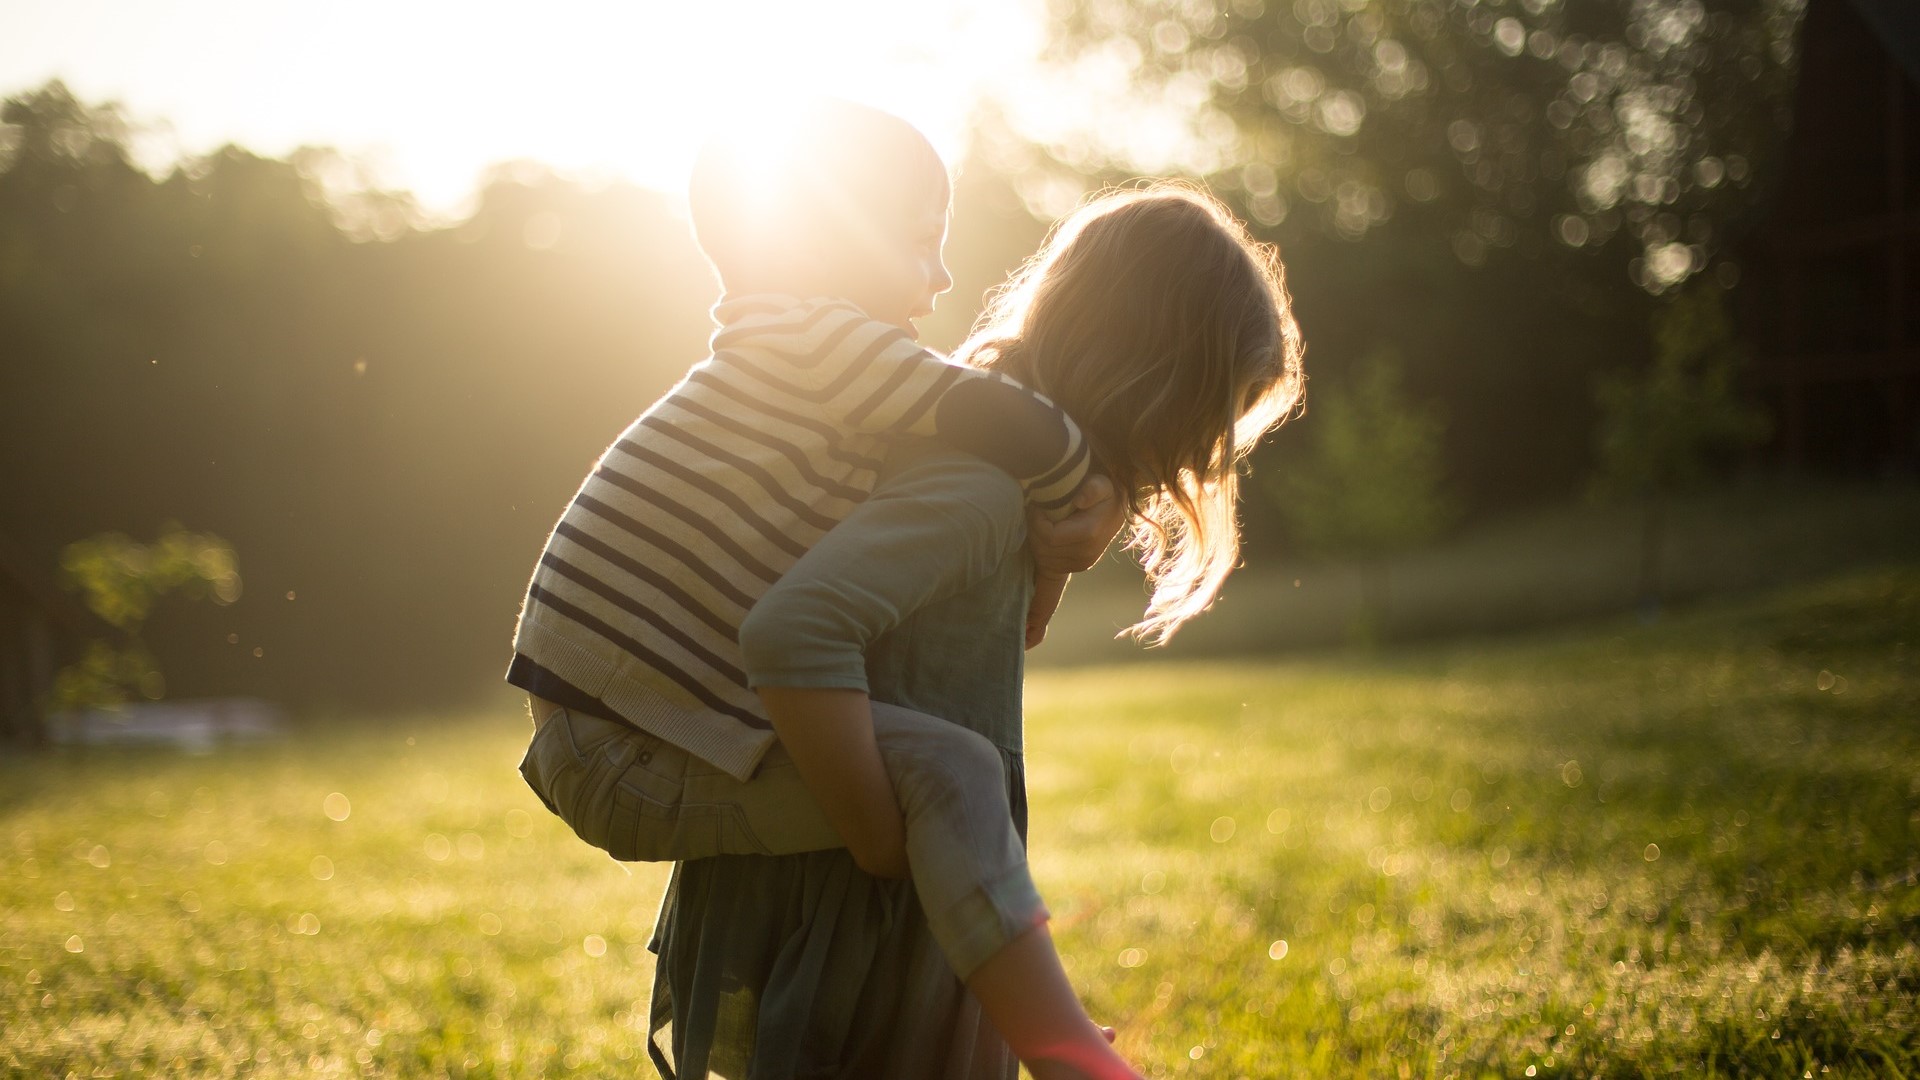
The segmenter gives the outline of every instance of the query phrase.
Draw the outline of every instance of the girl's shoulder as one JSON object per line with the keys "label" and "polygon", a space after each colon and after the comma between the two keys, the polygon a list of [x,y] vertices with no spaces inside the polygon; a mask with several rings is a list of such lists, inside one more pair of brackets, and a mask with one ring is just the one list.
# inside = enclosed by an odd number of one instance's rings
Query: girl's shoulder
{"label": "girl's shoulder", "polygon": [[1002,470],[980,458],[924,438],[905,438],[890,441],[871,499],[913,499],[946,516],[964,519],[981,529],[997,546],[1009,551],[1024,542],[1026,529],[1025,496],[1018,482]]}

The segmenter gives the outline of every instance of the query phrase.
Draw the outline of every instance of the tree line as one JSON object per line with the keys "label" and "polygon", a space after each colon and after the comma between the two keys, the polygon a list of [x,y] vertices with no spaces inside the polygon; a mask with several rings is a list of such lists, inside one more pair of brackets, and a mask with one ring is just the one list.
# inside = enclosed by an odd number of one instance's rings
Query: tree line
{"label": "tree line", "polygon": [[[275,159],[228,146],[153,176],[132,164],[125,116],[53,83],[9,97],[0,116],[0,401],[0,533],[53,574],[64,544],[108,530],[150,537],[171,521],[221,537],[236,551],[246,590],[238,603],[157,610],[144,635],[175,694],[250,692],[313,709],[436,704],[489,687],[503,666],[520,593],[546,530],[599,450],[703,352],[715,286],[673,198],[625,185],[588,188],[530,166],[495,171],[470,217],[448,228],[419,224],[402,193],[360,192],[349,205],[323,183],[338,157],[314,149]],[[1316,395],[1381,392],[1363,357],[1400,356],[1393,387],[1416,406],[1447,488],[1442,522],[1580,491],[1593,467],[1597,375],[1646,368],[1654,297],[1626,273],[1616,250],[1521,244],[1466,266],[1449,235],[1416,228],[1371,228],[1363,242],[1302,214],[1262,228],[1281,245],[1309,352],[1309,425]],[[1029,212],[1020,169],[984,151],[960,166],[950,258],[960,283],[926,331],[934,345],[956,344],[985,291],[1037,245],[1046,227]],[[1251,484],[1249,562],[1293,556],[1312,530],[1281,511],[1308,488],[1277,481]],[[1316,453],[1302,432],[1285,430],[1254,462],[1256,478],[1309,471]],[[1251,217],[1256,191],[1228,192]]]}

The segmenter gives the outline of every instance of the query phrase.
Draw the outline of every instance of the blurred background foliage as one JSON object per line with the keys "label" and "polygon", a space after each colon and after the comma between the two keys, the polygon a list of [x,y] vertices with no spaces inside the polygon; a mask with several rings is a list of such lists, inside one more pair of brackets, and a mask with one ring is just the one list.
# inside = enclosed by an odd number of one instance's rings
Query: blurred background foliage
{"label": "blurred background foliage", "polygon": [[150,637],[176,691],[252,693],[289,702],[427,700],[470,694],[496,677],[527,571],[550,522],[607,440],[703,351],[712,282],[669,198],[627,187],[587,191],[524,166],[500,170],[477,213],[454,230],[407,227],[380,238],[381,218],[343,225],[365,206],[338,208],[320,197],[318,152],[278,161],[229,147],[153,179],[128,162],[123,122],[113,108],[78,102],[57,83],[11,98],[4,113],[10,147],[0,179],[0,324],[11,352],[0,372],[0,480],[16,545],[51,568],[64,543],[105,530],[150,530],[169,520],[195,521],[228,540],[248,565],[249,603],[168,610]]}
{"label": "blurred background foliage", "polygon": [[1503,248],[1541,255],[1557,247],[1611,249],[1628,255],[1631,278],[1652,292],[1664,292],[1703,268],[1725,239],[1724,225],[1752,208],[1749,185],[1771,165],[1791,109],[1796,31],[1807,0],[1636,0],[1630,3],[1443,3],[1436,0],[1054,0],[1058,58],[1087,92],[1119,95],[1125,107],[1071,112],[1046,135],[1049,155],[1075,172],[1176,168],[1211,176],[1221,188],[1239,192],[1252,219],[1272,227],[1301,214],[1312,228],[1354,240],[1383,229],[1443,239],[1467,266],[1483,265]]}
{"label": "blurred background foliage", "polygon": [[[522,161],[489,172],[472,215],[450,225],[430,222],[406,192],[381,190],[354,161],[321,146],[270,159],[231,145],[152,175],[131,161],[128,117],[52,82],[8,97],[0,119],[0,424],[2,532],[48,567],[74,538],[190,520],[228,540],[248,565],[245,603],[180,606],[155,617],[154,649],[180,693],[254,693],[298,706],[444,703],[496,684],[526,576],[550,522],[608,439],[703,354],[714,285],[673,197],[622,183],[586,185]],[[1053,62],[1086,93],[1130,71],[1112,109],[1055,109],[1092,126],[1043,130],[1008,102],[983,109],[957,180],[950,260],[959,284],[922,331],[939,348],[958,343],[982,298],[1045,235],[1045,219],[1087,190],[1146,171],[1200,176],[1281,246],[1310,353],[1308,418],[1256,456],[1246,516],[1253,569],[1345,543],[1385,551],[1526,508],[1571,501],[1589,487],[1596,462],[1597,382],[1621,386],[1651,368],[1653,313],[1702,282],[1738,282],[1740,229],[1761,212],[1792,89],[1796,0],[1511,4],[1106,0],[1058,9]],[[1364,542],[1304,493],[1338,493],[1341,410],[1360,410],[1407,436],[1392,529]],[[1767,450],[1716,457],[1716,470],[1767,471]],[[1403,357],[1391,376],[1362,358]]]}
{"label": "blurred background foliage", "polygon": [[217,603],[230,604],[239,599],[242,587],[234,551],[216,535],[191,533],[175,523],[169,523],[152,544],[144,544],[120,533],[107,533],[68,545],[60,560],[69,585],[80,592],[89,610],[114,628],[135,633],[151,613],[154,603],[167,593],[182,592],[190,596],[211,596]]}
{"label": "blurred background foliage", "polygon": [[1596,387],[1602,414],[1596,435],[1597,467],[1593,493],[1603,498],[1636,499],[1644,508],[1638,593],[1644,612],[1658,611],[1666,502],[1691,489],[1698,489],[1714,475],[1714,457],[1759,442],[1770,429],[1766,413],[1738,396],[1737,379],[1746,357],[1735,336],[1720,290],[1710,282],[1678,297],[1655,315],[1652,365],[1638,373],[1609,373]]}
{"label": "blurred background foliage", "polygon": [[171,593],[190,599],[207,598],[224,607],[240,599],[241,585],[236,556],[230,545],[213,534],[189,532],[176,523],[167,523],[153,543],[146,544],[120,533],[108,532],[66,545],[60,560],[66,586],[80,594],[88,610],[115,633],[87,641],[79,657],[59,670],[51,691],[52,705],[60,710],[118,706],[132,696],[158,700],[166,691],[165,679],[143,636],[143,628],[158,601]]}
{"label": "blurred background foliage", "polygon": [[1431,543],[1451,521],[1455,507],[1444,491],[1439,443],[1445,424],[1434,408],[1406,401],[1399,358],[1388,351],[1365,357],[1350,387],[1336,386],[1315,396],[1314,420],[1304,435],[1312,451],[1301,467],[1278,474],[1272,489],[1290,526],[1308,552],[1321,558],[1359,560],[1364,569],[1367,601],[1355,624],[1354,637],[1370,641],[1386,623],[1390,601],[1387,558]]}

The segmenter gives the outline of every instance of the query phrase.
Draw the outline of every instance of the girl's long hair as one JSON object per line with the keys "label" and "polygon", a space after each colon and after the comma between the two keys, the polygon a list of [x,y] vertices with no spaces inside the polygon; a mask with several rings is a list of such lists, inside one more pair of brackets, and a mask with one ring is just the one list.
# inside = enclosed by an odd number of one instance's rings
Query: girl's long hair
{"label": "girl's long hair", "polygon": [[1082,426],[1098,466],[1108,471],[1132,516],[1127,548],[1137,551],[1152,588],[1148,608],[1129,633],[1157,645],[1211,604],[1239,556],[1239,526],[1236,513],[1240,466],[1261,437],[1293,413],[1303,391],[1302,344],[1276,249],[1256,241],[1218,200],[1188,185],[1161,183],[1101,193],[1056,225],[1042,249],[998,291],[956,355],[967,363],[999,370],[1053,399]]}

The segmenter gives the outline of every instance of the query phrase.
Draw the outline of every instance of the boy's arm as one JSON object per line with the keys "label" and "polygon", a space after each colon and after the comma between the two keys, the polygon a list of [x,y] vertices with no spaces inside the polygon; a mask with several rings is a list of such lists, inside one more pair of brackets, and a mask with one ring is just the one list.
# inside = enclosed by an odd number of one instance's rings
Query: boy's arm
{"label": "boy's arm", "polygon": [[1045,397],[1004,376],[989,371],[941,362],[946,369],[961,372],[940,393],[916,434],[930,435],[954,448],[975,455],[1003,470],[1019,482],[1030,506],[1051,521],[1069,515],[1090,474],[1090,453],[1080,430],[1066,413]]}
{"label": "boy's arm", "polygon": [[765,375],[793,380],[800,395],[812,402],[819,417],[838,429],[866,434],[926,436],[991,463],[1018,481],[1028,502],[1053,519],[1064,517],[1088,472],[1089,455],[1082,433],[1064,411],[1042,396],[999,374],[953,363],[917,344],[906,330],[873,320],[845,302],[823,300],[803,305],[772,319],[751,320],[723,331],[714,341],[714,351],[752,358]]}

